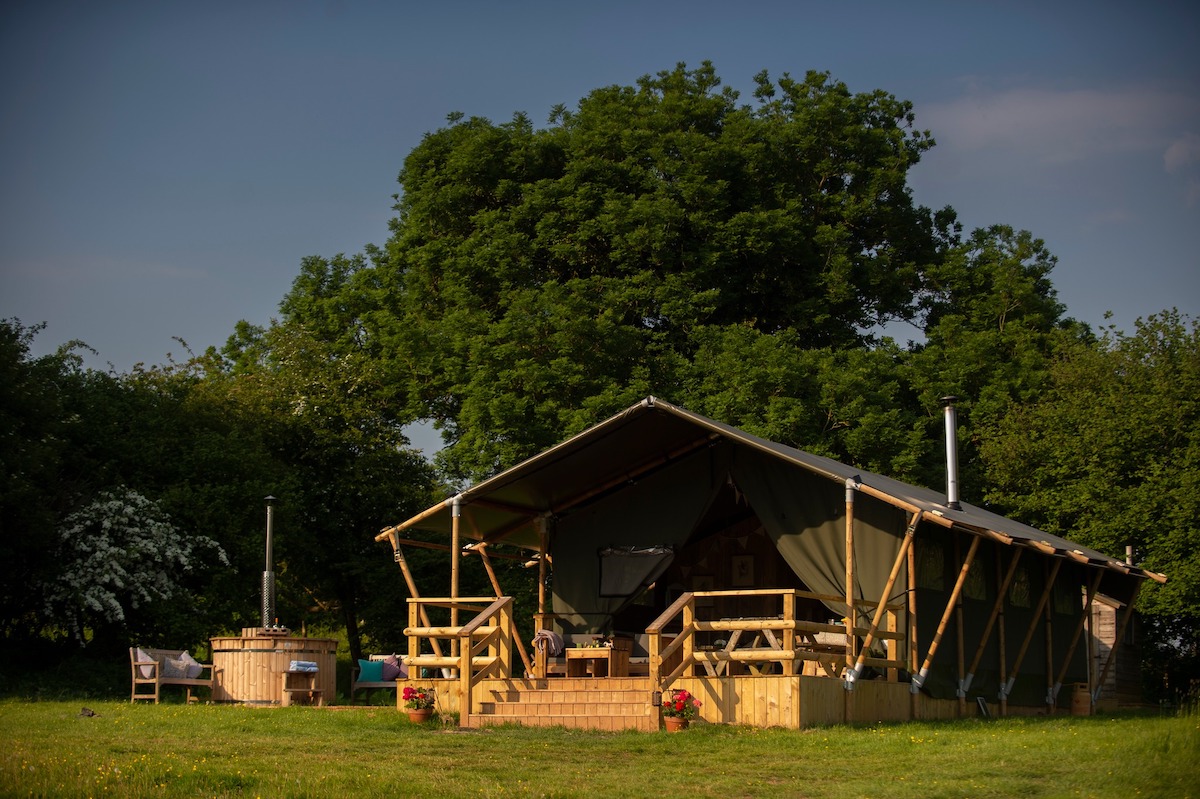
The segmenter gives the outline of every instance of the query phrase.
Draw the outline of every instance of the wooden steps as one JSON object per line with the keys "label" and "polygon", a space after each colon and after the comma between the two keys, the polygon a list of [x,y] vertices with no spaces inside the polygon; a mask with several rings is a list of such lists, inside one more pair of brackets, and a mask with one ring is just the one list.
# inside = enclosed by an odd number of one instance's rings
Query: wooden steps
{"label": "wooden steps", "polygon": [[616,731],[623,730],[657,731],[659,727],[659,713],[653,702],[653,685],[649,678],[643,677],[623,678],[554,678],[539,680],[483,680],[479,686],[481,699],[469,719],[469,727],[480,727],[514,723],[526,726],[560,726],[570,728]]}

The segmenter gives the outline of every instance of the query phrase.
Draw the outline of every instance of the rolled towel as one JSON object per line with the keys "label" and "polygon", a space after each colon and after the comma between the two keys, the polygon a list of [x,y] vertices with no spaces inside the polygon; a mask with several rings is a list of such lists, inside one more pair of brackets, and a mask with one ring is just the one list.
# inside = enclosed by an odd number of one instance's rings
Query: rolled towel
{"label": "rolled towel", "polygon": [[564,643],[561,635],[551,630],[542,629],[537,631],[532,643],[536,649],[546,649],[550,656],[558,656],[562,654],[564,650]]}
{"label": "rolled towel", "polygon": [[294,660],[290,664],[289,670],[293,672],[315,672],[319,671],[318,663],[310,661]]}

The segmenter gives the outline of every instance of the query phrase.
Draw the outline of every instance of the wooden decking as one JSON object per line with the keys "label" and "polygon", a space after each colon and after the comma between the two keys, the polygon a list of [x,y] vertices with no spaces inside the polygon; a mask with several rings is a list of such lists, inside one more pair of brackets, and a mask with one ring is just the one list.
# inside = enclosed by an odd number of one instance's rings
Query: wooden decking
{"label": "wooden decking", "polygon": [[482,727],[513,723],[525,726],[555,726],[612,731],[623,730],[653,731],[659,728],[659,710],[653,703],[653,684],[648,677],[628,677],[624,678],[558,678],[539,680],[483,680],[478,687],[478,701],[474,703],[477,710],[469,716],[470,727]]}
{"label": "wooden decking", "polygon": [[[878,681],[861,682],[853,692],[846,692],[840,679],[802,675],[683,677],[673,687],[685,688],[701,699],[700,718],[703,722],[797,729],[804,727],[846,723],[869,723],[955,717],[959,711],[957,702],[912,695],[907,684]],[[611,731],[627,730],[654,731],[661,727],[654,683],[647,677],[609,678],[554,678],[544,679],[482,679],[475,687],[466,726],[474,728],[511,724]],[[458,712],[455,679],[423,679],[400,683],[435,687],[439,712]]]}
{"label": "wooden decking", "polygon": [[[460,726],[472,728],[508,724],[608,730],[657,730],[661,722],[658,701],[668,689],[684,688],[701,700],[700,718],[703,722],[789,728],[848,723],[861,724],[956,717],[983,711],[962,699],[934,699],[898,677],[906,662],[901,656],[895,618],[901,606],[881,604],[853,615],[872,618],[869,626],[797,619],[795,598],[825,598],[789,589],[685,593],[647,628],[649,647],[648,677],[602,676],[607,669],[592,669],[593,676],[581,676],[581,668],[565,677],[549,676],[546,651],[540,649],[534,663],[521,658],[531,676],[516,677],[511,597],[409,599],[408,673],[422,676],[400,682],[396,700],[401,709],[404,686],[433,687],[440,714],[457,714]],[[701,617],[697,598],[719,597],[732,593],[778,598],[783,612],[773,616],[714,620]],[[432,625],[422,618],[426,606],[442,606],[452,610],[450,625]],[[456,624],[455,614],[469,604],[478,615],[464,625]],[[1002,704],[987,712],[1001,714],[1025,712]],[[859,679],[863,666],[873,667],[878,679]],[[935,651],[931,646],[920,673],[926,673]],[[706,637],[728,636],[726,641],[706,641]],[[669,621],[678,632],[663,634]]]}

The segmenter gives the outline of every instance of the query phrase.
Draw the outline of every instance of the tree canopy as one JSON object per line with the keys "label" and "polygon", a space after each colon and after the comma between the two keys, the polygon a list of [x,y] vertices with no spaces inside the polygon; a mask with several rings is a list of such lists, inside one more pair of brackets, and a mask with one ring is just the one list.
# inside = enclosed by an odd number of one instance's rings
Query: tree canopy
{"label": "tree canopy", "polygon": [[429,134],[405,159],[392,234],[384,250],[349,282],[340,307],[360,309],[359,323],[371,348],[393,367],[395,384],[409,387],[409,412],[441,424],[451,445],[442,464],[456,477],[481,477],[518,460],[647,394],[686,395],[689,369],[702,349],[731,326],[790,338],[796,347],[840,350],[868,345],[881,322],[918,316],[925,273],[956,239],[953,213],[935,212],[913,203],[906,176],[934,140],[915,126],[911,105],[881,91],[856,95],[825,73],[809,72],[803,80],[757,75],[754,105],[741,104],[708,63],[692,71],[681,65],[630,86],[594,90],[572,110],[556,107],[546,128],[536,129],[523,114],[502,125],[471,116]]}

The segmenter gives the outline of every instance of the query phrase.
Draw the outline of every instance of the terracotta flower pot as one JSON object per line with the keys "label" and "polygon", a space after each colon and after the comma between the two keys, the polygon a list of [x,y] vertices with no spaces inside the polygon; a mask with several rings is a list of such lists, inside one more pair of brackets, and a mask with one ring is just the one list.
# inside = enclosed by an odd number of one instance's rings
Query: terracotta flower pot
{"label": "terracotta flower pot", "polygon": [[433,712],[433,708],[425,708],[421,709],[412,709],[406,710],[410,721],[414,723],[423,723],[428,721],[432,716]]}
{"label": "terracotta flower pot", "polygon": [[667,732],[679,732],[688,728],[689,724],[689,719],[683,717],[667,716],[664,719],[665,728]]}

